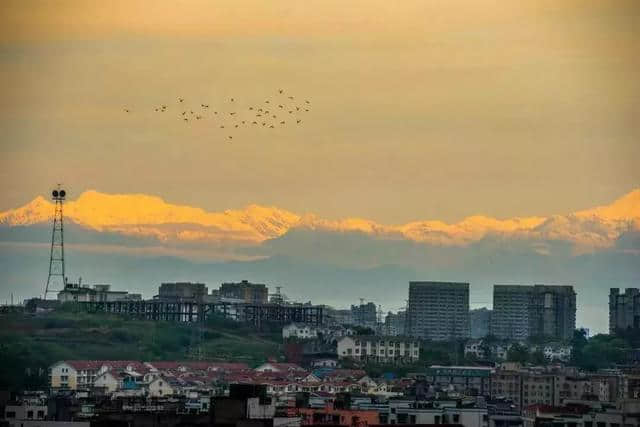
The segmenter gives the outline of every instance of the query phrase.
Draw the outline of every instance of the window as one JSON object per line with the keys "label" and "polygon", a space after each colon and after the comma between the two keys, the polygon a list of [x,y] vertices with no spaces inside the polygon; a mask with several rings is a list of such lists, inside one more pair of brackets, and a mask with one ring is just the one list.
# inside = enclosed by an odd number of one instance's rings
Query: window
{"label": "window", "polygon": [[33,410],[29,410],[28,412],[27,410],[27,417],[28,419],[32,419],[33,417]]}
{"label": "window", "polygon": [[44,417],[44,410],[39,410],[37,413],[38,420],[39,419],[43,419]]}
{"label": "window", "polygon": [[438,415],[436,415],[435,418],[435,422],[433,423],[438,424],[442,423],[440,421],[440,419],[441,417]]}
{"label": "window", "polygon": [[14,411],[7,411],[5,414],[6,418],[15,418],[16,416],[16,412]]}
{"label": "window", "polygon": [[459,414],[453,414],[453,423],[459,423],[459,418],[460,418]]}

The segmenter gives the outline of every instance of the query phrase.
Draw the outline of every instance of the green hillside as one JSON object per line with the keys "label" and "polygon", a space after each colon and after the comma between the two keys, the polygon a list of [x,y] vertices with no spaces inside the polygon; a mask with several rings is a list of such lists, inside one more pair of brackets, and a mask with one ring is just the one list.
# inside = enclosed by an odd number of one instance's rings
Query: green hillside
{"label": "green hillside", "polygon": [[106,360],[123,359],[147,361],[160,360],[183,360],[194,359],[245,362],[251,366],[256,365],[271,357],[279,357],[282,351],[279,327],[258,333],[251,327],[220,319],[211,320],[201,327],[191,324],[134,320],[112,315],[79,313],[68,308],[41,315],[23,314],[11,314],[0,317],[0,389],[34,388],[47,385],[47,368],[57,360],[72,359]]}

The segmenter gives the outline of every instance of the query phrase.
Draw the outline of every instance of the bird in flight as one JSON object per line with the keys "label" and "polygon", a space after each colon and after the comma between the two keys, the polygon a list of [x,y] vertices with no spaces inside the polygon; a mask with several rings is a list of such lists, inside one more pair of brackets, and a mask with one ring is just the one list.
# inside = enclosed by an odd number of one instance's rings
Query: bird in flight
{"label": "bird in flight", "polygon": [[124,111],[127,113],[131,112],[130,111],[129,109],[125,108],[124,107]]}
{"label": "bird in flight", "polygon": [[184,99],[179,97],[178,100],[181,104],[184,100]]}
{"label": "bird in flight", "polygon": [[283,90],[281,89],[279,89],[279,93],[282,94],[283,92]]}
{"label": "bird in flight", "polygon": [[302,120],[298,119],[297,122],[298,124],[302,122]]}
{"label": "bird in flight", "polygon": [[285,121],[281,121],[280,124],[284,125],[285,123]]}
{"label": "bird in flight", "polygon": [[234,98],[230,98],[230,101],[233,102],[234,102]]}
{"label": "bird in flight", "polygon": [[292,96],[287,97],[291,100],[292,100],[295,98]]}

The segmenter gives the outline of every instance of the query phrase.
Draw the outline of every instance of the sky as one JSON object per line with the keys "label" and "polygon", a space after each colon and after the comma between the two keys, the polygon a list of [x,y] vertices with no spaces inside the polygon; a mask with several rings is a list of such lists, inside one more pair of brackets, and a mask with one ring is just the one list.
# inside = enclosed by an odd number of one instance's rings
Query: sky
{"label": "sky", "polygon": [[[23,205],[61,181],[73,196],[90,188],[109,193],[141,193],[160,196],[169,202],[218,211],[256,203],[334,219],[355,216],[390,224],[430,218],[453,222],[477,213],[500,218],[566,213],[605,204],[638,187],[640,182],[639,55],[640,5],[634,1],[410,1],[397,2],[379,1],[126,1],[4,1],[0,3],[0,151],[0,211]],[[274,97],[278,89],[311,101],[312,108],[300,126],[284,126],[273,131],[240,130],[231,144],[212,122],[186,125],[178,119],[178,96],[191,106],[220,106],[231,97],[244,106]],[[169,112],[161,117],[152,110],[158,104],[168,104]]]}

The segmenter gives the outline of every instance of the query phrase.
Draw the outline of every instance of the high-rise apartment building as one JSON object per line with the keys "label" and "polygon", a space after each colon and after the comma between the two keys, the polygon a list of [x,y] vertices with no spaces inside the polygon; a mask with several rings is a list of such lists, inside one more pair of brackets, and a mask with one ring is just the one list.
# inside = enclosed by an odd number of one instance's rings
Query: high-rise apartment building
{"label": "high-rise apartment building", "polygon": [[470,310],[469,316],[470,318],[470,334],[471,338],[478,339],[486,337],[489,333],[491,320],[492,311],[484,307],[478,309]]}
{"label": "high-rise apartment building", "polygon": [[375,330],[377,326],[377,306],[372,302],[364,304],[363,302],[359,305],[351,305],[351,314],[354,325],[358,326],[367,327]]}
{"label": "high-rise apartment building", "polygon": [[631,328],[636,329],[640,328],[640,290],[636,288],[628,288],[621,294],[619,288],[611,288],[609,296],[609,330],[612,335],[618,330]]}
{"label": "high-rise apartment building", "polygon": [[408,335],[419,338],[442,341],[464,338],[468,338],[470,333],[469,318],[469,284],[454,282],[434,282],[430,281],[420,282],[410,282],[409,289],[409,299],[407,313],[407,321],[405,330]]}
{"label": "high-rise apartment building", "polygon": [[534,336],[543,336],[559,340],[568,340],[572,339],[576,318],[576,295],[572,286],[537,285],[531,286],[505,285],[494,285],[494,300],[490,334],[502,339],[524,340]]}
{"label": "high-rise apartment building", "polygon": [[268,287],[263,284],[256,284],[249,282],[245,279],[237,283],[223,283],[219,289],[219,294],[220,298],[240,300],[249,304],[267,304],[268,300]]}
{"label": "high-rise apartment building", "polygon": [[385,318],[384,329],[384,334],[390,336],[394,336],[405,335],[406,315],[406,311],[400,311],[395,314],[389,311]]}

